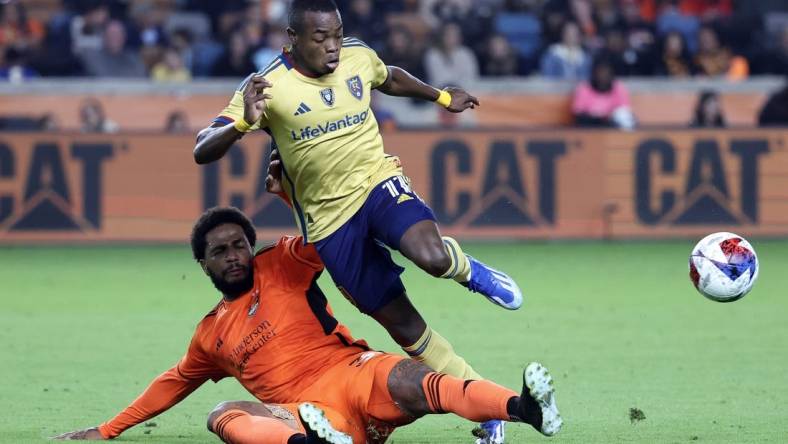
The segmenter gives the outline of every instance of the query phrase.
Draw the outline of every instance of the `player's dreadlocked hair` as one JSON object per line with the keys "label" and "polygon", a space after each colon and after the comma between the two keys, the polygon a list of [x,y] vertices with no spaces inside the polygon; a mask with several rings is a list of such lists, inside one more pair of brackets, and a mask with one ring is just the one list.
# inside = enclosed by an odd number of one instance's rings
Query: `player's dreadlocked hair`
{"label": "player's dreadlocked hair", "polygon": [[288,19],[288,23],[289,27],[298,32],[302,29],[304,12],[308,11],[321,12],[333,12],[338,10],[337,6],[334,0],[293,0],[291,4]]}
{"label": "player's dreadlocked hair", "polygon": [[254,248],[256,241],[256,233],[252,223],[248,217],[237,208],[233,207],[214,207],[204,212],[194,226],[191,235],[191,246],[193,254],[195,260],[199,261],[205,258],[206,241],[205,237],[209,231],[222,224],[231,223],[239,225],[242,229],[250,245]]}

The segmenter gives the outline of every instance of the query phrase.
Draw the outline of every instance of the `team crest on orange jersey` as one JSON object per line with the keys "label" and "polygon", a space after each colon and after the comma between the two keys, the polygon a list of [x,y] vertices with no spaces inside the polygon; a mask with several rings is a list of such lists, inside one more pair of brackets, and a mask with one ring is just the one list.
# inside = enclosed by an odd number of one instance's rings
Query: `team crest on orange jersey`
{"label": "team crest on orange jersey", "polygon": [[360,76],[356,75],[346,80],[347,85],[351,93],[356,99],[361,100],[363,97],[363,85]]}
{"label": "team crest on orange jersey", "polygon": [[259,305],[259,290],[255,288],[253,295],[254,302],[253,303],[248,312],[248,316],[250,317],[254,315],[258,309]]}
{"label": "team crest on orange jersey", "polygon": [[326,105],[332,107],[333,107],[335,101],[335,97],[334,93],[333,88],[326,88],[322,90],[321,89],[320,94],[321,98]]}

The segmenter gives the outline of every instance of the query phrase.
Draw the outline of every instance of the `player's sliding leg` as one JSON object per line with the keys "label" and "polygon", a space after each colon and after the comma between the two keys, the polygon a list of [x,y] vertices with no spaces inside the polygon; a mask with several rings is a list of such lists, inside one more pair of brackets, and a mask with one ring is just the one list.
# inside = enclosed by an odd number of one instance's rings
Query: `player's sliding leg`
{"label": "player's sliding leg", "polygon": [[298,421],[288,409],[276,405],[245,401],[223,402],[208,417],[208,429],[219,437],[223,442],[231,444],[352,444],[352,439],[347,435],[334,429],[326,417],[323,411],[311,404],[304,404],[299,407],[298,411],[304,430],[298,427]]}
{"label": "player's sliding leg", "polygon": [[450,237],[441,237],[434,221],[430,220],[423,220],[411,226],[403,235],[399,243],[399,251],[418,266],[434,276],[455,280],[470,290],[482,294],[490,301],[502,307],[512,310],[518,309],[522,304],[522,293],[518,285],[506,274],[487,265],[464,253],[457,241]]}
{"label": "player's sliding leg", "polygon": [[[437,332],[428,327],[424,320],[412,304],[405,293],[371,315],[373,318],[386,328],[390,335],[403,349],[411,358],[426,365],[436,371],[454,376],[463,380],[468,379],[478,380],[483,379],[463,358],[456,354],[451,344]],[[480,425],[480,429],[487,435],[479,440],[479,444],[499,444],[504,442],[504,421],[492,420]]]}
{"label": "player's sliding leg", "polygon": [[552,378],[544,367],[537,363],[530,363],[523,372],[523,388],[520,394],[489,381],[464,380],[440,373],[428,372],[416,362],[406,360],[397,364],[388,376],[388,389],[393,400],[408,414],[417,417],[432,413],[436,414],[453,413],[473,421],[503,420],[528,423],[546,436],[551,436],[558,432],[562,425],[562,419],[556,407]]}

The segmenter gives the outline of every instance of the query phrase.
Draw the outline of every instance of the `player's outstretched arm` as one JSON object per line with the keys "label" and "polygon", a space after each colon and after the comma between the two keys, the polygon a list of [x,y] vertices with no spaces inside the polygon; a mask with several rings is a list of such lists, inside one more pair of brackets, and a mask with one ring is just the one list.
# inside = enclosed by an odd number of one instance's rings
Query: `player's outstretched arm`
{"label": "player's outstretched arm", "polygon": [[158,376],[140,396],[129,406],[111,420],[99,426],[62,434],[52,438],[58,440],[101,440],[115,438],[129,428],[155,417],[180,402],[205,382],[209,378],[188,379],[183,376],[176,366]]}
{"label": "player's outstretched arm", "polygon": [[388,66],[389,75],[384,83],[380,85],[377,89],[387,95],[405,97],[419,98],[425,100],[438,102],[452,112],[459,113],[469,108],[473,109],[480,104],[477,98],[471,95],[461,88],[457,87],[449,87],[443,90],[439,90],[429,85],[410,74],[401,68],[394,66]]}
{"label": "player's outstretched arm", "polygon": [[246,133],[250,131],[252,126],[261,119],[266,105],[266,100],[271,99],[271,95],[266,93],[265,89],[273,85],[261,76],[252,76],[243,89],[243,117],[236,120],[233,125],[226,125],[214,124],[202,130],[198,133],[196,145],[194,149],[194,158],[196,163],[201,164],[209,163],[217,160],[224,156],[234,143]]}

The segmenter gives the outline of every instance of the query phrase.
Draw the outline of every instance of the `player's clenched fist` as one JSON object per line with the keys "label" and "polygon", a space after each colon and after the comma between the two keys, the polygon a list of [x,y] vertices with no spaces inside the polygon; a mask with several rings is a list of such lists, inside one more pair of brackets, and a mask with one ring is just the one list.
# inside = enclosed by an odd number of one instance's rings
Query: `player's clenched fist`
{"label": "player's clenched fist", "polygon": [[265,101],[273,97],[269,94],[265,93],[265,88],[269,88],[273,85],[265,79],[262,75],[256,75],[251,77],[245,88],[243,93],[244,109],[244,119],[248,124],[253,124],[261,118],[266,105]]}
{"label": "player's clenched fist", "polygon": [[51,439],[58,440],[106,440],[104,438],[96,427],[65,433],[54,437]]}

